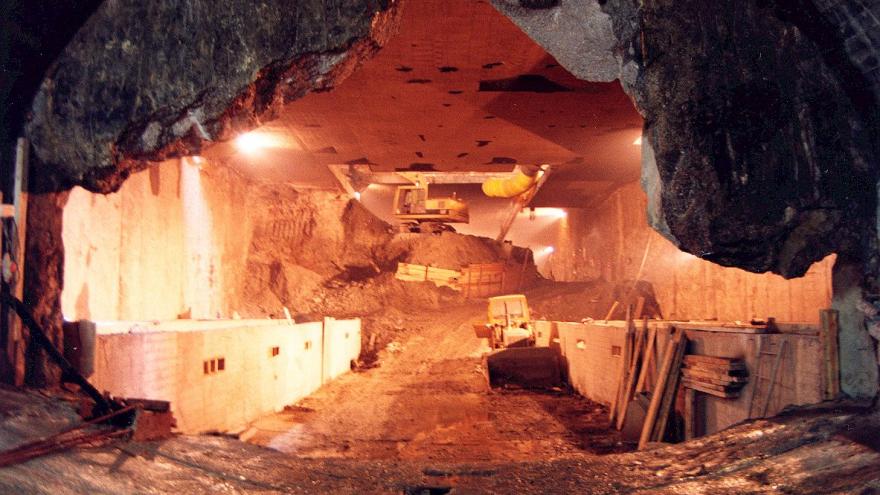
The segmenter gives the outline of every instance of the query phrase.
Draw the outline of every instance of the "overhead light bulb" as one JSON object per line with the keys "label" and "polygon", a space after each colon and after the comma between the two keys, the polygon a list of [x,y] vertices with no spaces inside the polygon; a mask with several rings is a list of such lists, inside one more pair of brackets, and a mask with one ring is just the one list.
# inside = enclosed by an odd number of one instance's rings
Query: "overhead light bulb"
{"label": "overhead light bulb", "polygon": [[254,131],[239,135],[235,140],[235,145],[239,151],[249,154],[254,153],[262,149],[275,146],[275,141],[268,135]]}

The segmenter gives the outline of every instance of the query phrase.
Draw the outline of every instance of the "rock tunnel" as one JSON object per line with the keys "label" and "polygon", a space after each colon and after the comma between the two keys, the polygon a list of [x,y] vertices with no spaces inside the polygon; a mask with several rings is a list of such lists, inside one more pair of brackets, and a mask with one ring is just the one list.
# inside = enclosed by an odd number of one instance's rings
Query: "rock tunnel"
{"label": "rock tunnel", "polygon": [[[13,492],[53,493],[77,479],[70,493],[210,492],[357,493],[634,493],[872,493],[880,488],[878,225],[878,125],[880,5],[860,1],[467,0],[171,1],[161,2],[12,2],[5,13],[2,48],[3,292],[2,330],[1,389],[0,487]],[[508,345],[511,314],[488,333],[498,295],[524,294],[530,338]],[[91,401],[139,418],[123,425],[98,421],[82,404]],[[504,197],[488,197],[481,184],[518,179],[522,187]],[[160,443],[145,433],[172,413],[175,421]],[[60,430],[82,422],[98,432],[75,439]]]}

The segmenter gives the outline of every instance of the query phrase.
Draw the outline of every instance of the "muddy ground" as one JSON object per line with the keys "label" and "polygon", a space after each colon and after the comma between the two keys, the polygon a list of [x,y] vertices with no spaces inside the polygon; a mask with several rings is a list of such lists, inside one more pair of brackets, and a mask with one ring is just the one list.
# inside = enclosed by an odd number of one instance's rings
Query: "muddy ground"
{"label": "muddy ground", "polygon": [[619,432],[607,430],[607,408],[562,390],[530,391],[514,389],[489,389],[480,359],[489,350],[484,341],[474,336],[471,321],[485,314],[485,303],[474,303],[426,313],[417,318],[420,329],[398,344],[382,352],[379,367],[344,376],[287,410],[255,422],[256,434],[251,441],[289,454],[313,458],[383,459],[429,460],[446,462],[477,461],[523,461],[554,458],[568,454],[621,452],[632,447],[621,442]]}
{"label": "muddy ground", "polygon": [[[396,328],[392,342],[377,353],[378,366],[347,374],[285,411],[254,422],[249,444],[227,436],[177,436],[158,442],[122,442],[50,455],[0,470],[0,493],[50,494],[351,493],[490,493],[799,494],[803,493],[880,494],[880,413],[863,405],[831,404],[772,419],[754,421],[687,443],[637,452],[606,427],[606,408],[563,391],[489,390],[480,365],[480,356],[489,349],[471,333],[470,321],[484,316],[485,304],[449,300],[433,308],[389,309],[386,324]],[[0,450],[47,435],[78,421],[73,403],[49,394],[0,388]],[[582,299],[600,286],[544,286],[529,292],[531,302],[552,308],[557,301]],[[579,310],[599,311],[604,304],[594,303]]]}

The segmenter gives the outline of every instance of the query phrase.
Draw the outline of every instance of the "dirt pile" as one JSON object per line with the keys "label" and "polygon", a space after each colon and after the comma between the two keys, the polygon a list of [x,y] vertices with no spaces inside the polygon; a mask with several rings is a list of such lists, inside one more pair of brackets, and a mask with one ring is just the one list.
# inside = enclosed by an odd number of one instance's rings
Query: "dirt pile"
{"label": "dirt pile", "polygon": [[[635,307],[640,296],[645,299],[642,315],[661,317],[662,312],[650,283],[643,281],[627,281],[616,283],[599,280],[587,282],[556,282],[544,281],[526,293],[535,318],[559,321],[580,321],[584,319],[603,319],[607,316],[613,320],[621,320],[625,319],[627,305]],[[615,308],[615,301],[619,302]],[[609,313],[614,308],[613,312]]]}
{"label": "dirt pile", "polygon": [[236,299],[236,311],[245,318],[283,317],[283,308],[287,307],[298,321],[307,321],[327,316],[364,318],[364,347],[366,360],[374,359],[376,353],[411,327],[411,316],[421,311],[442,309],[463,302],[462,293],[430,283],[401,282],[394,277],[399,261],[458,270],[470,264],[508,262],[534,267],[531,251],[496,242],[490,239],[445,232],[439,235],[419,234],[395,234],[392,227],[375,216],[360,203],[331,191],[298,189],[288,184],[255,183],[249,186],[247,209],[253,224],[249,242],[244,280]]}
{"label": "dirt pile", "polygon": [[521,260],[527,250],[502,244],[488,238],[465,235],[449,232],[444,232],[439,235],[405,234],[396,236],[390,248],[401,253],[401,261],[449,269],[459,270],[470,264],[493,263],[503,261],[514,255]]}

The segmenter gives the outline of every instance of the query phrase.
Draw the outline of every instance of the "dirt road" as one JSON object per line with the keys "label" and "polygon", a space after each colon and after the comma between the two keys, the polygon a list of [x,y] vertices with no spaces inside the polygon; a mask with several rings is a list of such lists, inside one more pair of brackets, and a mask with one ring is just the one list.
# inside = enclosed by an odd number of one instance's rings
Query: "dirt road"
{"label": "dirt road", "polygon": [[260,419],[253,424],[257,432],[250,441],[296,456],[320,458],[394,459],[457,461],[522,460],[545,459],[576,452],[602,453],[623,450],[618,434],[605,429],[606,410],[595,403],[560,391],[544,393],[519,390],[492,391],[488,388],[481,366],[481,357],[489,349],[473,333],[470,322],[484,314],[485,307],[483,303],[413,316],[408,323],[419,328],[393,352],[386,351],[380,367],[343,376],[284,412]]}

